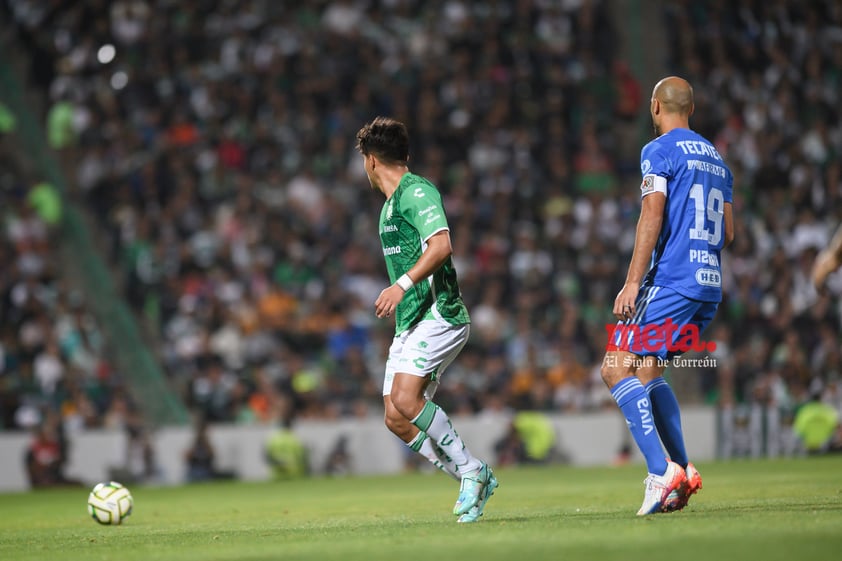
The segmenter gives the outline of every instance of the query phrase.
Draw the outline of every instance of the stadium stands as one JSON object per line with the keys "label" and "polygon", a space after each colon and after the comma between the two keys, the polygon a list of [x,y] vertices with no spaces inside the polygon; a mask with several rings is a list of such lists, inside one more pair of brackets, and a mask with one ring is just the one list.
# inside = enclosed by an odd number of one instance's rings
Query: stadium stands
{"label": "stadium stands", "polygon": [[[462,289],[474,321],[472,341],[440,390],[450,409],[474,414],[492,406],[582,412],[601,408],[610,398],[598,374],[612,302],[626,272],[637,214],[637,154],[645,135],[630,149],[628,129],[645,109],[649,86],[635,80],[617,46],[607,3],[587,0],[495,2],[397,0],[316,2],[119,0],[65,5],[47,14],[27,2],[12,2],[12,12],[35,61],[53,60],[52,71],[39,67],[32,75],[54,104],[70,101],[75,134],[70,177],[109,237],[111,257],[126,273],[125,295],[157,343],[164,369],[192,407],[217,421],[266,422],[276,420],[289,397],[298,416],[323,418],[379,412],[382,364],[392,327],[374,321],[371,304],[386,282],[374,221],[381,202],[369,189],[352,141],[359,126],[376,114],[390,114],[408,123],[412,136],[411,167],[436,182],[446,198]],[[839,344],[842,278],[833,277],[828,294],[816,294],[807,281],[811,259],[842,218],[840,93],[842,82],[842,11],[834,1],[746,2],[677,2],[664,11],[661,27],[670,33],[663,69],[687,77],[695,86],[700,118],[692,124],[715,142],[736,173],[737,240],[724,259],[727,298],[707,335],[717,341],[716,369],[687,369],[672,378],[683,400],[723,404],[773,403],[790,410],[817,388],[842,407],[837,381],[842,369]]]}

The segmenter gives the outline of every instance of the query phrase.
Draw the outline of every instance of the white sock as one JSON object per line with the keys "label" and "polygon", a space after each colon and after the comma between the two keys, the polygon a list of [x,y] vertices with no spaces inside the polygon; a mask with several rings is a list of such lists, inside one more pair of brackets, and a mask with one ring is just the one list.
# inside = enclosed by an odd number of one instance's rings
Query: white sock
{"label": "white sock", "polygon": [[452,459],[461,476],[477,471],[482,467],[481,462],[473,457],[458,434],[453,427],[449,418],[445,412],[433,402],[427,401],[423,409],[411,422],[418,428],[432,438],[436,447],[440,448],[446,456]]}
{"label": "white sock", "polygon": [[412,450],[417,452],[428,459],[434,466],[458,481],[461,479],[458,469],[454,461],[440,448],[434,444],[425,432],[419,431],[415,438],[411,442],[406,443]]}

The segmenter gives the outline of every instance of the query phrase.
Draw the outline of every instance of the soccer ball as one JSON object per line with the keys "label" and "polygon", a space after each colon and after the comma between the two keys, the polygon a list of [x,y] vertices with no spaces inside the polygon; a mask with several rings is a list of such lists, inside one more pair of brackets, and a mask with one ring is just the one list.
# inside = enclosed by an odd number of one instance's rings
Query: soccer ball
{"label": "soccer ball", "polygon": [[119,483],[113,481],[106,483],[100,483],[95,486],[88,497],[88,512],[94,520],[103,525],[120,525],[125,518],[131,514],[133,506],[133,499],[128,489]]}

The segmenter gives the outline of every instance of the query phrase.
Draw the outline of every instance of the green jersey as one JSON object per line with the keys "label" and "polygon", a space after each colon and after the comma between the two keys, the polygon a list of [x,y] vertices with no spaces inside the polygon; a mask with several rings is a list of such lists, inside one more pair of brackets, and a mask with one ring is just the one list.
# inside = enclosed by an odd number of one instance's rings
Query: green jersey
{"label": "green jersey", "polygon": [[[423,177],[407,172],[402,178],[396,190],[381,209],[379,229],[382,247],[390,280],[393,283],[416,263],[426,248],[426,241],[435,234],[443,230],[449,230],[440,193],[434,185]],[[449,256],[445,263],[427,279],[412,279],[417,282],[404,296],[396,311],[396,334],[402,333],[423,319],[433,319],[455,325],[470,323],[470,318],[461,296],[453,261]]]}

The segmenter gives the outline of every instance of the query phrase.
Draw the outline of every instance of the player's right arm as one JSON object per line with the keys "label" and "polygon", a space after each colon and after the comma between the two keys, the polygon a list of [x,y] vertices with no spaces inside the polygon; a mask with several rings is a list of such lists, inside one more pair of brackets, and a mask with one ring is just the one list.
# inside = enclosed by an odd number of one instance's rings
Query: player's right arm
{"label": "player's right arm", "polygon": [[628,319],[634,315],[635,309],[635,303],[643,277],[648,270],[651,257],[658,240],[662,226],[666,197],[663,192],[656,191],[643,195],[641,214],[637,226],[634,248],[625,283],[615,300],[613,314],[620,320]]}
{"label": "player's right arm", "polygon": [[641,214],[638,221],[633,252],[625,283],[615,299],[613,313],[620,321],[633,317],[635,310],[635,304],[643,277],[647,273],[653,253],[660,235],[668,193],[668,178],[673,176],[672,165],[663,148],[656,140],[646,145],[641,152],[641,169],[643,180],[640,186],[641,192]]}
{"label": "player's right arm", "polygon": [[448,229],[436,233],[427,240],[427,247],[418,260],[399,280],[382,291],[375,302],[375,313],[378,318],[388,317],[398,306],[408,288],[401,285],[405,277],[410,284],[408,286],[428,277],[440,268],[452,254],[452,247]]}
{"label": "player's right arm", "polygon": [[407,187],[402,191],[400,210],[409,224],[413,225],[426,246],[420,258],[391,285],[382,291],[375,302],[375,313],[378,318],[389,317],[397,308],[406,292],[413,284],[427,278],[440,268],[452,255],[452,248],[448,226],[440,194],[431,183],[420,182]]}
{"label": "player's right arm", "polygon": [[723,210],[724,218],[725,237],[723,244],[723,249],[729,246],[733,241],[735,236],[733,212],[733,204],[725,201]]}

